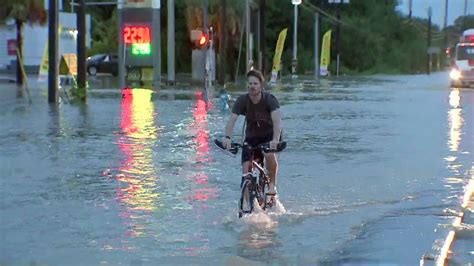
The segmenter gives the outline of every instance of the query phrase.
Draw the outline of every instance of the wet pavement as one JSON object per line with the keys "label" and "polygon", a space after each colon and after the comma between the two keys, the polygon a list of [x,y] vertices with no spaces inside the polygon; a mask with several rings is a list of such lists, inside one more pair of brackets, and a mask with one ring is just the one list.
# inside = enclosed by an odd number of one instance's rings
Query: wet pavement
{"label": "wet pavement", "polygon": [[[459,231],[452,247],[451,261],[462,264],[474,261],[474,237],[472,207],[461,208],[465,187],[474,177],[474,89],[449,88],[447,72],[429,75],[360,77],[323,80],[318,84],[302,79],[270,89],[280,100],[283,119],[284,135],[289,147],[279,156],[280,164],[278,187],[281,206],[269,213],[238,219],[237,212],[240,179],[239,158],[224,153],[211,143],[222,132],[230,111],[223,109],[216,92],[207,104],[206,96],[199,87],[166,88],[157,92],[141,89],[124,91],[101,84],[91,88],[86,106],[64,103],[57,106],[47,104],[46,89],[32,85],[32,104],[17,96],[13,86],[1,84],[3,95],[0,101],[0,167],[2,175],[0,186],[0,264],[92,265],[261,264],[305,265],[324,264],[418,264],[422,255],[434,262],[451,230]],[[453,222],[461,210],[467,211],[461,228],[453,228]],[[234,133],[239,137],[242,124],[241,118]],[[243,90],[230,92],[233,99]]]}

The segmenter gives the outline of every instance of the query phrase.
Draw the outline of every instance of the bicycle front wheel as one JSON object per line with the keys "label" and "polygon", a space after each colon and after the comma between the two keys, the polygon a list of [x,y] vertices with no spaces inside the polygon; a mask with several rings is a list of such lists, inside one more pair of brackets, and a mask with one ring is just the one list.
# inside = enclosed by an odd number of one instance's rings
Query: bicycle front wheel
{"label": "bicycle front wheel", "polygon": [[252,192],[253,190],[253,185],[251,181],[252,180],[245,179],[242,185],[241,194],[241,195],[239,203],[239,218],[241,218],[244,214],[248,214],[253,212],[254,208],[254,199],[255,197]]}

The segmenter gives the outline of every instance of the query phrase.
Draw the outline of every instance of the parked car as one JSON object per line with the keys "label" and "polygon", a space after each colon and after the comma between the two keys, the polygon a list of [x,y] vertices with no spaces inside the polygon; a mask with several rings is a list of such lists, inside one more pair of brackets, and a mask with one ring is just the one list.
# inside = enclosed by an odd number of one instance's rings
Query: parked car
{"label": "parked car", "polygon": [[112,76],[117,76],[118,74],[118,56],[115,54],[97,54],[87,58],[86,65],[87,71],[89,75],[93,76],[97,74],[98,73],[108,73],[114,75]]}

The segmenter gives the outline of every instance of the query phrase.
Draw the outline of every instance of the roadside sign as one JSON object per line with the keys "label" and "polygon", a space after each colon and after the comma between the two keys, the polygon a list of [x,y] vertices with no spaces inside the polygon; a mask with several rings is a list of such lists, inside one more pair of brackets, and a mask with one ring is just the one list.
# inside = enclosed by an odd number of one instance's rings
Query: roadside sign
{"label": "roadside sign", "polygon": [[59,70],[59,74],[62,75],[77,75],[77,55],[75,54],[63,54],[60,63]]}
{"label": "roadside sign", "polygon": [[8,40],[7,41],[7,45],[8,55],[16,55],[16,50],[17,46],[16,44],[16,40],[12,39]]}

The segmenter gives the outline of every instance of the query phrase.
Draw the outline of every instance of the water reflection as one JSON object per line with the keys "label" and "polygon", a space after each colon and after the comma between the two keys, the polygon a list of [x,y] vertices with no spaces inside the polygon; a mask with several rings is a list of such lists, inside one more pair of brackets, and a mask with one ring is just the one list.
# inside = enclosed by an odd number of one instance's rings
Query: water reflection
{"label": "water reflection", "polygon": [[448,146],[449,144],[450,151],[458,151],[459,147],[459,144],[461,140],[461,127],[463,122],[462,117],[462,110],[460,105],[461,99],[459,89],[455,88],[449,93],[449,103],[452,108],[448,112],[448,119],[450,128]]}
{"label": "water reflection", "polygon": [[158,177],[153,164],[153,148],[158,135],[154,121],[156,114],[154,110],[154,105],[151,99],[152,94],[152,90],[140,89],[134,89],[124,89],[122,92],[123,95],[120,127],[122,132],[119,134],[118,145],[125,158],[121,163],[119,170],[122,173],[117,175],[117,180],[121,182],[121,186],[116,189],[117,197],[122,203],[126,210],[120,215],[127,220],[129,231],[126,235],[133,236],[143,236],[145,232],[145,225],[152,212],[156,210],[159,197],[157,181]]}
{"label": "water reflection", "polygon": [[215,198],[217,195],[217,191],[215,187],[209,186],[209,178],[207,173],[205,170],[206,163],[210,160],[209,149],[208,111],[208,108],[212,108],[212,105],[208,105],[202,92],[197,90],[196,95],[197,101],[192,113],[193,117],[193,122],[190,126],[190,129],[194,136],[193,141],[195,148],[194,173],[191,179],[196,183],[197,187],[193,192],[192,200],[203,201]]}
{"label": "water reflection", "polygon": [[274,228],[269,229],[255,228],[248,228],[248,230],[244,230],[240,235],[239,244],[237,250],[237,255],[241,257],[245,258],[249,260],[266,261],[271,261],[285,256],[283,252],[277,248],[282,247],[282,241],[277,233]]}
{"label": "water reflection", "polygon": [[[462,140],[462,126],[463,122],[460,92],[458,88],[453,88],[449,95],[449,102],[450,108],[448,111],[449,133],[448,145],[449,149],[453,154],[445,158],[447,164],[447,168],[450,169],[453,175],[444,179],[445,186],[450,192],[451,195],[444,201],[451,202],[454,198],[457,202],[459,190],[458,192],[459,185],[465,182],[464,178],[460,174],[460,170],[463,166],[462,163],[457,161],[458,159],[459,147]],[[455,228],[459,228],[462,222],[463,212],[458,213],[454,210],[454,219],[451,225],[452,227],[449,231],[439,251],[439,255],[437,258],[437,265],[444,265],[448,263],[449,257],[449,253],[451,255],[456,233]]]}

